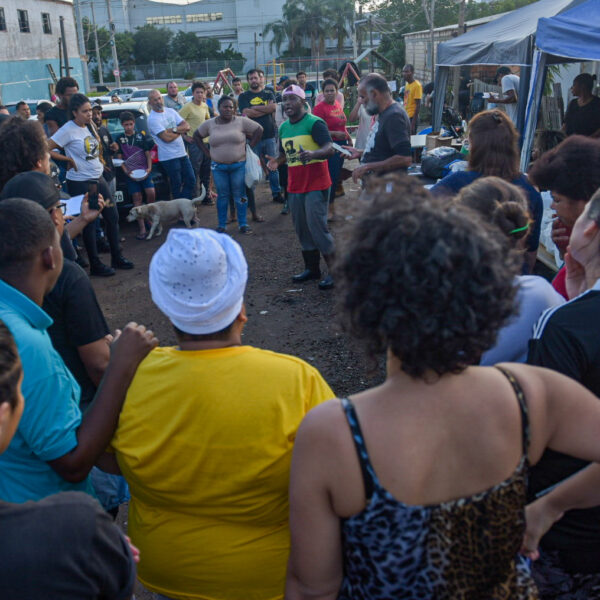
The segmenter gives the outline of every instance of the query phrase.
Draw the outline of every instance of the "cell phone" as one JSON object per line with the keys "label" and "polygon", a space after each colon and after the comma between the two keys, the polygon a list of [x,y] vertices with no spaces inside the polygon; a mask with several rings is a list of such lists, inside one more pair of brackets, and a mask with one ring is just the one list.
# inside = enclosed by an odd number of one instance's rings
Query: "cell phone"
{"label": "cell phone", "polygon": [[339,152],[343,155],[351,158],[352,156],[351,152],[337,143],[333,142],[332,145],[333,149]]}
{"label": "cell phone", "polygon": [[98,180],[92,180],[88,182],[88,191],[87,189],[88,197],[88,204],[90,209],[95,210],[99,210]]}

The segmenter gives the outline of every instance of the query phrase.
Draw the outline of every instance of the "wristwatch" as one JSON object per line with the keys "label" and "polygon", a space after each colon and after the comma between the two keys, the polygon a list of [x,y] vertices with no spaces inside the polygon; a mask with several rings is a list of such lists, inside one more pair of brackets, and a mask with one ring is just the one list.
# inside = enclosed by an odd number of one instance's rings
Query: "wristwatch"
{"label": "wristwatch", "polygon": [[172,133],[177,134],[178,132],[177,127],[174,127],[171,129]]}

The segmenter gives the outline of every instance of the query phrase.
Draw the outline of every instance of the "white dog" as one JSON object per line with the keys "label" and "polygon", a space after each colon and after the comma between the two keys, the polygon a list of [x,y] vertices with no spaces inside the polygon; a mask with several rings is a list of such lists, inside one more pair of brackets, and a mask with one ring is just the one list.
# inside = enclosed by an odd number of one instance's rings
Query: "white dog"
{"label": "white dog", "polygon": [[152,224],[146,239],[150,240],[156,232],[157,236],[161,234],[163,224],[174,222],[179,220],[183,220],[187,228],[192,228],[192,223],[199,224],[199,220],[197,210],[201,202],[205,197],[206,191],[202,185],[202,192],[200,196],[192,200],[185,198],[174,199],[170,201],[159,201],[149,204],[133,207],[130,211],[127,217],[127,222],[132,222],[140,218],[148,219]]}

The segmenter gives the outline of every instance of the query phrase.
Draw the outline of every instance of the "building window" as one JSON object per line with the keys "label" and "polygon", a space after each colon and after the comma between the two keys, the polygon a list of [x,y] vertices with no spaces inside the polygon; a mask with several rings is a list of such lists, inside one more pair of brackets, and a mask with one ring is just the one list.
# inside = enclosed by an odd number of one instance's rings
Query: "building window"
{"label": "building window", "polygon": [[207,13],[191,14],[186,16],[186,20],[188,23],[201,22],[205,22],[221,20],[223,19],[223,15],[222,11],[217,13]]}
{"label": "building window", "polygon": [[152,25],[175,24],[182,24],[182,15],[170,15],[172,16],[146,17],[146,23]]}
{"label": "building window", "polygon": [[51,34],[52,32],[51,26],[50,15],[49,13],[41,13],[42,19],[42,23],[43,33],[46,34]]}
{"label": "building window", "polygon": [[0,7],[0,31],[6,31],[6,21],[5,17],[4,8]]}
{"label": "building window", "polygon": [[28,10],[17,10],[18,14],[18,19],[20,32],[26,33],[30,32],[30,29],[28,15]]}

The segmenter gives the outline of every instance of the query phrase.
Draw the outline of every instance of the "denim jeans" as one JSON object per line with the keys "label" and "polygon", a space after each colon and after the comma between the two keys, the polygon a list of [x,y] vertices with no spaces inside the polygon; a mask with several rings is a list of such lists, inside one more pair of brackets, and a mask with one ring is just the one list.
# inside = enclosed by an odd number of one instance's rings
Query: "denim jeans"
{"label": "denim jeans", "polygon": [[217,202],[218,224],[220,228],[226,228],[227,214],[229,201],[232,197],[237,207],[237,213],[238,223],[240,228],[247,226],[247,203],[244,198],[245,194],[245,186],[244,182],[245,174],[245,161],[228,164],[215,162],[213,161],[211,165],[213,176],[217,191]]}
{"label": "denim jeans", "polygon": [[[275,137],[274,138],[262,139],[253,149],[256,154],[266,163],[269,160],[265,156],[275,157],[279,154]],[[279,175],[277,171],[269,171],[268,177],[271,190],[273,196],[280,194],[281,190],[279,180]]]}
{"label": "denim jeans", "polygon": [[188,156],[185,156],[160,162],[166,171],[170,181],[172,199],[183,197],[184,198],[193,199],[194,190],[196,182],[195,174]]}
{"label": "denim jeans", "polygon": [[344,157],[340,154],[336,152],[336,153],[328,158],[328,168],[330,176],[332,183],[332,185],[329,191],[329,203],[333,204],[335,199],[336,189],[340,178],[341,170],[343,166],[344,162]]}

